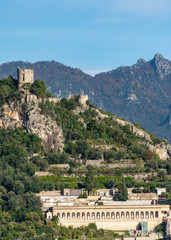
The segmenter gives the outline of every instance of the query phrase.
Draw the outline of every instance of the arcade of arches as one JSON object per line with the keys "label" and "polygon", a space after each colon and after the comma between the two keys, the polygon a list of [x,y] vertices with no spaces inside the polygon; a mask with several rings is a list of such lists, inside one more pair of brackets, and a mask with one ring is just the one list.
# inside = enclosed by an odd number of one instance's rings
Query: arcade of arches
{"label": "arcade of arches", "polygon": [[163,218],[165,218],[170,210],[168,205],[162,206],[164,205],[149,205],[147,206],[71,206],[59,206],[53,207],[52,213],[45,216],[50,219],[53,216],[57,215],[59,218],[59,223],[67,227],[71,225],[74,227],[78,227],[84,225],[86,226],[90,223],[96,223],[97,227],[100,228],[114,230],[136,230],[138,224],[143,221],[148,222],[148,229],[149,231],[153,230],[156,226],[162,222]]}

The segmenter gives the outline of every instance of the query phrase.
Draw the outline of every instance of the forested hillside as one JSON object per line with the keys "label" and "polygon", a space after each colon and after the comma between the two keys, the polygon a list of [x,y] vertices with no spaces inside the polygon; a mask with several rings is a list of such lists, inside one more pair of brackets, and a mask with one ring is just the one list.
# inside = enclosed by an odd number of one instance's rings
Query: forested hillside
{"label": "forested hillside", "polygon": [[[67,228],[58,226],[58,220],[55,216],[51,221],[46,222],[41,210],[41,203],[39,198],[35,194],[45,190],[63,190],[63,188],[84,188],[89,191],[98,188],[105,188],[118,187],[120,192],[116,200],[126,200],[126,194],[122,194],[124,187],[132,187],[134,192],[154,192],[156,187],[167,187],[167,192],[164,197],[167,203],[171,200],[171,168],[170,147],[165,140],[161,140],[151,134],[140,128],[138,124],[133,125],[109,113],[103,111],[95,107],[92,103],[81,96],[77,95],[70,98],[64,98],[57,101],[49,94],[43,81],[37,80],[31,85],[27,84],[23,93],[16,90],[16,80],[11,77],[0,80],[0,97],[1,101],[0,112],[0,204],[0,239],[5,240],[18,238],[25,239],[55,239],[58,235],[58,239],[79,239],[83,234],[86,238],[91,237],[98,239],[106,238],[111,239],[117,234],[111,231],[97,230],[95,225],[90,224],[88,227],[76,229],[71,227]],[[69,163],[69,170],[64,170],[51,165]],[[52,174],[39,177],[34,175],[36,171],[41,172],[45,171]],[[145,172],[144,178],[139,179],[134,176],[137,174],[142,176]],[[147,175],[151,177],[149,182],[144,181]],[[132,132],[133,126],[136,131]],[[165,153],[160,156],[160,152]],[[143,138],[140,134],[144,133]],[[101,164],[94,164],[98,162]]]}

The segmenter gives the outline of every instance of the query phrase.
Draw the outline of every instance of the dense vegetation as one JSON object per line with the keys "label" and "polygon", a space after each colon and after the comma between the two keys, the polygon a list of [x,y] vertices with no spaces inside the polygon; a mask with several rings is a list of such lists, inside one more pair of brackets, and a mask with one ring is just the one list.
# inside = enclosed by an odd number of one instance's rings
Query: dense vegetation
{"label": "dense vegetation", "polygon": [[[16,101],[21,99],[21,92],[17,91],[17,81],[13,78],[10,75],[10,77],[3,79],[0,80],[0,107],[1,107],[6,103],[8,103],[12,101]],[[47,89],[44,81],[41,81],[38,79],[34,81],[35,82],[31,85],[30,83],[26,83],[23,85],[23,89],[32,93],[38,96],[39,97],[43,98],[47,97],[51,97],[53,95],[49,92],[47,92]]]}
{"label": "dense vegetation", "polygon": [[15,98],[19,97],[20,93],[18,92],[16,92],[17,85],[17,81],[11,77],[8,77],[8,78],[0,80],[0,107],[2,107],[5,102],[7,102],[11,101]]}
{"label": "dense vegetation", "polygon": [[44,217],[42,216],[40,199],[36,197],[34,193],[39,191],[39,179],[34,176],[35,169],[40,169],[40,165],[47,163],[33,162],[31,158],[30,158],[33,154],[41,152],[41,140],[35,135],[26,133],[21,129],[12,130],[8,129],[9,130],[0,129],[0,181],[1,185],[0,190],[0,200],[1,204],[0,211],[0,239],[11,239],[23,236],[23,239],[27,239],[29,237],[34,236],[36,232],[35,228],[43,228],[43,223]]}
{"label": "dense vegetation", "polygon": [[[39,178],[34,175],[35,170],[41,170],[42,168],[46,168],[47,160],[33,156],[36,154],[43,155],[44,151],[41,145],[41,140],[36,135],[27,133],[20,129],[13,130],[11,129],[5,130],[0,128],[0,180],[1,184],[0,191],[0,200],[1,204],[0,211],[0,238],[5,240],[17,238],[28,239],[54,239],[56,235],[61,236],[59,239],[79,238],[83,234],[88,237],[93,237],[97,239],[104,236],[113,236],[114,233],[109,231],[105,233],[102,229],[98,231],[95,225],[91,225],[85,228],[74,229],[57,226],[57,218],[54,218],[52,221],[45,224],[45,220],[41,210],[41,204],[40,199],[33,194],[47,188],[46,183],[44,187]],[[72,178],[67,178],[68,183],[72,183]],[[61,180],[64,185],[63,179],[61,179]]]}
{"label": "dense vegetation", "polygon": [[109,151],[103,153],[106,161],[112,161],[111,158],[118,160],[125,158],[135,159],[142,156],[143,152],[147,149],[144,145],[138,142],[139,138],[136,136],[131,134],[129,126],[121,126],[114,120],[112,115],[107,118],[103,119],[98,119],[98,113],[94,107],[90,107],[84,112],[77,115],[72,111],[79,105],[78,99],[72,99],[68,100],[64,98],[63,100],[56,104],[51,103],[48,101],[40,103],[41,113],[51,116],[59,124],[61,124],[64,133],[65,141],[65,152],[71,154],[71,156],[76,158],[79,157],[82,159],[100,159],[102,156],[102,152],[98,146],[103,145],[113,145],[114,147]]}
{"label": "dense vegetation", "polygon": [[[110,188],[117,187],[119,190],[113,200],[126,201],[128,198],[127,188],[134,187],[133,192],[137,193],[142,192],[146,193],[155,191],[156,187],[167,187],[167,193],[162,196],[171,202],[171,179],[168,177],[171,173],[171,162],[160,160],[158,155],[150,151],[144,144],[147,141],[132,134],[128,125],[124,126],[119,125],[114,119],[112,114],[107,114],[107,118],[100,118],[98,114],[98,109],[88,101],[84,112],[79,101],[79,96],[69,99],[64,99],[57,103],[51,103],[48,99],[51,95],[47,91],[44,81],[36,80],[33,85],[27,84],[23,86],[25,90],[35,94],[39,97],[43,99],[39,105],[41,113],[51,117],[56,123],[62,127],[65,139],[65,144],[63,152],[46,151],[41,144],[41,140],[37,135],[27,133],[23,128],[9,129],[0,129],[0,234],[0,238],[5,240],[17,238],[28,239],[53,239],[58,235],[60,240],[78,238],[83,235],[87,238],[91,238],[100,239],[104,237],[109,240],[118,234],[109,231],[97,230],[96,225],[90,224],[88,227],[75,229],[71,227],[67,228],[58,226],[58,220],[56,216],[50,221],[46,222],[41,210],[41,203],[36,194],[43,190],[63,190],[63,188],[84,188],[89,192],[94,191],[98,188]],[[1,114],[3,114],[3,105],[12,101],[20,101],[22,93],[16,91],[16,80],[11,77],[0,81],[0,92]],[[135,180],[133,175],[144,172],[151,175],[151,180],[148,182]],[[104,161],[106,167],[85,166],[88,160],[99,160]],[[122,168],[116,168],[108,167],[116,163],[122,164],[124,161],[133,163],[132,167],[127,166]],[[67,162],[70,166],[69,170],[61,170],[59,167],[49,166],[55,164],[62,164]],[[54,175],[39,177],[35,176],[35,171],[48,171]],[[160,142],[153,134],[152,139],[154,144]],[[124,176],[124,174],[132,174],[132,178]],[[87,197],[85,193],[79,197]]]}

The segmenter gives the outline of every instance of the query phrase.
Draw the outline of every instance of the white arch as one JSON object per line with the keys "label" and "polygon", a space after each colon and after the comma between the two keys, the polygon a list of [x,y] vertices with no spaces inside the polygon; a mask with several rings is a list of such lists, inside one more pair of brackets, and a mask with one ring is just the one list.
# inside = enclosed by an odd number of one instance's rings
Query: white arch
{"label": "white arch", "polygon": [[106,214],[106,218],[109,219],[110,217],[110,213],[108,211]]}
{"label": "white arch", "polygon": [[144,219],[144,213],[145,212],[141,211],[141,219]]}
{"label": "white arch", "polygon": [[96,213],[92,212],[92,219],[95,219],[95,214]]}
{"label": "white arch", "polygon": [[126,212],[126,218],[129,218],[129,212]]}
{"label": "white arch", "polygon": [[100,213],[98,211],[96,214],[96,219],[100,219]]}
{"label": "white arch", "polygon": [[145,213],[145,218],[149,218],[149,212],[147,210]]}
{"label": "white arch", "polygon": [[125,213],[123,212],[121,212],[121,218],[124,218],[125,217]]}
{"label": "white arch", "polygon": [[136,214],[136,218],[139,218],[139,212],[137,210]]}
{"label": "white arch", "polygon": [[154,218],[154,212],[152,210],[150,213],[150,218]]}
{"label": "white arch", "polygon": [[116,214],[116,218],[119,219],[120,217],[120,213],[118,211]]}
{"label": "white arch", "polygon": [[113,212],[111,212],[111,218],[115,219],[113,218],[115,218],[115,213]]}
{"label": "white arch", "polygon": [[131,219],[134,219],[134,212],[132,210],[131,215]]}

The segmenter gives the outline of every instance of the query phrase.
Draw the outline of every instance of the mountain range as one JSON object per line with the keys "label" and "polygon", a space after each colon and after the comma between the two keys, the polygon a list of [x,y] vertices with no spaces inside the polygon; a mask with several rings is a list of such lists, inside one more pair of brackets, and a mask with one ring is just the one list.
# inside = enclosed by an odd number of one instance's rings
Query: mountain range
{"label": "mountain range", "polygon": [[85,73],[79,69],[69,67],[54,61],[41,61],[34,63],[16,61],[0,64],[0,78],[4,78],[11,75],[15,78],[17,77],[17,67],[24,68],[30,68],[34,69],[35,77],[45,81],[47,87],[56,97],[66,97],[72,94],[87,94],[92,102],[97,106],[120,117],[124,118],[132,123],[137,122],[148,131],[155,133],[156,136],[167,139],[171,144],[171,100],[170,96],[171,88],[171,61],[167,60],[160,54],[156,54],[152,60],[146,61],[141,58],[132,66],[120,67],[107,72],[97,74],[93,77]]}

